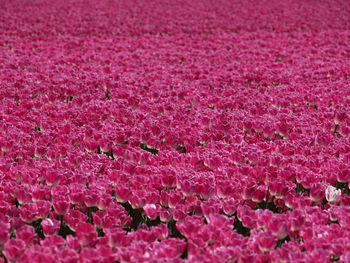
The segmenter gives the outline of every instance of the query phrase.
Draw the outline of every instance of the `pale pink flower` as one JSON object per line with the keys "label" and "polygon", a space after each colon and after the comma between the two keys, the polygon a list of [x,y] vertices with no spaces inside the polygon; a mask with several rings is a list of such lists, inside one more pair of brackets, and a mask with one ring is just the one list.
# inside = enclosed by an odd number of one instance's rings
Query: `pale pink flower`
{"label": "pale pink flower", "polygon": [[326,189],[326,198],[328,202],[337,202],[339,199],[341,195],[341,190],[336,188],[332,186],[328,186]]}

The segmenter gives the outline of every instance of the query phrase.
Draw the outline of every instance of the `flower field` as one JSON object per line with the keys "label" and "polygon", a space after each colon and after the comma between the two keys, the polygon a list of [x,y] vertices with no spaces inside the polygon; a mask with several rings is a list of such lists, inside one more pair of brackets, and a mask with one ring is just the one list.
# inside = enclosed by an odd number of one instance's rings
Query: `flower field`
{"label": "flower field", "polygon": [[191,0],[64,0],[0,0],[0,262],[45,263],[102,262],[106,263],[149,262],[179,263],[184,262],[262,262],[350,262],[350,6],[347,0]]}

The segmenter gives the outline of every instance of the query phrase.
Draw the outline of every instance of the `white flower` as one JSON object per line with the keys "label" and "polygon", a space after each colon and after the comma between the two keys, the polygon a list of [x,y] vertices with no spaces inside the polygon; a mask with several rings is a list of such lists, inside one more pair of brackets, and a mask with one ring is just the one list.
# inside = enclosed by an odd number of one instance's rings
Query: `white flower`
{"label": "white flower", "polygon": [[341,195],[341,190],[336,188],[332,186],[328,186],[325,193],[326,194],[326,198],[328,202],[337,202],[339,199]]}

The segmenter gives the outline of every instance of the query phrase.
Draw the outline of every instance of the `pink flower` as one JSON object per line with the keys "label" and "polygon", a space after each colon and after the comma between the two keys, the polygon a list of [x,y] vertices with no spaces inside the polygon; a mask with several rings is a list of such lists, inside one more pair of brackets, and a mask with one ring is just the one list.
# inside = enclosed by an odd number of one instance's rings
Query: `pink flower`
{"label": "pink flower", "polygon": [[176,191],[172,191],[168,193],[170,194],[169,195],[168,204],[170,208],[173,208],[178,205],[183,203],[184,202],[184,198],[182,194],[180,192]]}
{"label": "pink flower", "polygon": [[47,185],[50,186],[55,186],[59,184],[60,180],[60,174],[56,171],[52,169],[48,169],[45,173],[44,176],[46,180]]}
{"label": "pink flower", "polygon": [[158,205],[152,204],[145,204],[147,205],[143,206],[143,210],[148,217],[152,220],[156,219],[158,217],[159,213],[159,207],[156,206]]}
{"label": "pink flower", "polygon": [[10,262],[14,262],[18,260],[22,257],[23,253],[24,252],[26,247],[26,243],[23,240],[19,239],[11,239],[6,243],[5,248],[6,249],[2,252],[6,259]]}
{"label": "pink flower", "polygon": [[171,188],[176,186],[176,177],[175,172],[169,169],[170,170],[166,169],[168,170],[163,170],[161,176],[161,183],[164,188],[168,188],[167,187]]}
{"label": "pink flower", "polygon": [[180,222],[176,222],[176,226],[180,233],[189,239],[190,238],[194,238],[199,230],[201,226],[202,223],[203,225],[203,218],[198,216],[194,216],[196,217],[186,217],[184,221]]}
{"label": "pink flower", "polygon": [[63,215],[67,213],[69,209],[70,205],[69,200],[67,197],[63,196],[56,196],[58,197],[54,197],[52,202],[53,206],[53,207],[55,211],[58,215]]}
{"label": "pink flower", "polygon": [[5,223],[1,221],[0,222],[0,251],[2,250],[5,244],[9,239],[10,235],[10,225],[9,223]]}
{"label": "pink flower", "polygon": [[181,221],[187,216],[186,209],[185,207],[179,206],[175,208],[173,214],[173,219],[176,221]]}
{"label": "pink flower", "polygon": [[39,219],[46,218],[48,215],[51,209],[51,203],[49,201],[39,200],[35,202],[37,214],[36,218]]}
{"label": "pink flower", "polygon": [[91,246],[95,244],[97,240],[97,233],[93,225],[92,225],[88,223],[81,223],[77,226],[76,231],[76,235],[80,243],[83,247],[87,246]]}
{"label": "pink flower", "polygon": [[259,203],[265,200],[266,198],[266,192],[267,192],[265,188],[266,187],[259,187],[257,188],[255,193],[254,194],[253,198],[252,196],[252,201],[258,203]]}
{"label": "pink flower", "polygon": [[281,240],[288,236],[288,229],[287,225],[283,220],[276,218],[274,219],[272,219],[268,222],[267,229],[273,236],[277,237],[278,240]]}
{"label": "pink flower", "polygon": [[167,238],[169,236],[170,232],[167,224],[160,224],[151,228],[152,233],[154,233],[157,237],[158,240],[162,240]]}
{"label": "pink flower", "polygon": [[47,200],[51,199],[50,198],[50,188],[47,186],[41,186],[34,187],[32,194],[32,201]]}
{"label": "pink flower", "polygon": [[72,188],[69,194],[69,198],[71,203],[74,204],[80,204],[78,203],[84,204],[84,189],[79,186],[75,186],[77,187],[72,187]]}
{"label": "pink flower", "polygon": [[135,209],[142,208],[146,202],[146,193],[144,191],[140,190],[141,191],[135,191],[129,200],[129,202],[133,209]]}
{"label": "pink flower", "polygon": [[98,144],[95,140],[91,139],[86,139],[83,143],[85,150],[89,153],[97,152]]}
{"label": "pink flower", "polygon": [[261,232],[257,237],[257,242],[260,250],[264,253],[271,251],[277,244],[277,238],[265,232]]}
{"label": "pink flower", "polygon": [[266,230],[269,223],[273,218],[273,212],[269,210],[258,210],[257,215],[257,226],[261,229]]}
{"label": "pink flower", "polygon": [[302,215],[297,215],[294,217],[290,218],[291,228],[292,231],[294,232],[299,230],[305,222],[305,217]]}
{"label": "pink flower", "polygon": [[110,151],[112,147],[112,143],[111,138],[102,137],[99,141],[99,145],[102,152],[106,153]]}
{"label": "pink flower", "polygon": [[19,239],[23,240],[26,244],[28,246],[38,242],[40,240],[35,232],[35,230],[32,226],[26,225],[25,225],[15,231],[16,238]]}
{"label": "pink flower", "polygon": [[343,169],[337,174],[337,178],[338,182],[344,183],[349,182],[350,182],[350,169]]}
{"label": "pink flower", "polygon": [[169,207],[168,200],[169,202],[169,192],[163,191],[160,194],[160,201],[159,199],[160,204],[164,207]]}
{"label": "pink flower", "polygon": [[40,245],[44,247],[57,248],[62,248],[64,247],[66,243],[65,239],[61,236],[57,235],[51,235],[40,241]]}
{"label": "pink flower", "polygon": [[231,186],[229,182],[219,182],[221,183],[217,185],[217,196],[220,198],[224,199],[232,195],[233,189],[232,184]]}
{"label": "pink flower", "polygon": [[223,201],[223,206],[222,204],[223,211],[226,215],[230,216],[234,214],[236,212],[238,205],[239,207],[239,202],[233,198],[231,198]]}
{"label": "pink flower", "polygon": [[19,189],[16,195],[17,195],[17,200],[19,203],[20,204],[24,204],[31,203],[32,199],[32,195],[31,195],[30,191],[23,189]]}
{"label": "pink flower", "polygon": [[170,221],[171,220],[173,215],[173,211],[172,211],[168,209],[161,209],[160,212],[160,218],[161,222],[165,222],[165,223]]}
{"label": "pink flower", "polygon": [[215,213],[219,213],[220,209],[220,204],[213,201],[209,201],[205,202],[202,202],[200,205],[202,212],[205,217],[208,217],[210,214]]}
{"label": "pink flower", "polygon": [[64,248],[59,248],[61,249],[54,252],[56,252],[55,256],[63,263],[72,263],[77,262],[79,261],[78,254],[72,249],[68,247],[62,247]]}
{"label": "pink flower", "polygon": [[105,211],[99,211],[101,210],[97,211],[93,213],[92,214],[94,225],[98,228],[102,229],[104,226],[105,217],[107,216],[107,212]]}
{"label": "pink flower", "polygon": [[227,231],[232,228],[231,227],[233,224],[233,218],[229,218],[223,215],[217,214],[210,214],[207,219],[209,225],[211,225],[219,229],[221,229],[225,231]]}
{"label": "pink flower", "polygon": [[80,223],[86,222],[88,218],[88,216],[81,212],[77,210],[70,210],[69,212],[64,215],[64,220],[65,222],[71,230],[75,231],[77,227]]}
{"label": "pink flower", "polygon": [[111,196],[107,194],[101,194],[99,199],[98,200],[96,205],[98,209],[103,210],[105,210],[113,200]]}
{"label": "pink flower", "polygon": [[162,240],[161,245],[162,243],[162,248],[163,246],[166,251],[166,254],[167,258],[176,258],[182,255],[185,250],[187,245],[185,240],[174,238],[167,238],[169,239]]}
{"label": "pink flower", "polygon": [[58,220],[47,218],[48,219],[44,219],[41,223],[41,225],[43,229],[44,235],[47,236],[57,234],[60,228],[60,226],[61,222]]}
{"label": "pink flower", "polygon": [[242,225],[247,228],[250,228],[251,229],[256,227],[256,219],[253,217],[249,215],[243,215],[241,221],[242,221]]}
{"label": "pink flower", "polygon": [[37,214],[36,205],[34,204],[26,204],[20,207],[20,215],[22,220],[27,223],[30,223],[36,220],[37,218],[38,212]]}
{"label": "pink flower", "polygon": [[115,193],[117,201],[121,203],[124,203],[128,201],[131,195],[131,192],[129,187],[121,186],[123,185],[119,185],[115,187]]}
{"label": "pink flower", "polygon": [[97,206],[98,200],[99,202],[100,197],[99,193],[97,191],[93,191],[88,189],[85,191],[84,198],[84,202],[87,207],[93,207]]}
{"label": "pink flower", "polygon": [[108,242],[109,246],[114,247],[122,246],[126,246],[128,245],[130,241],[125,231],[119,228],[112,228],[110,229],[106,229],[106,237],[108,238]]}
{"label": "pink flower", "polygon": [[203,181],[199,183],[200,189],[200,196],[202,199],[207,200],[214,196],[215,192],[215,184],[212,183],[214,182],[207,180],[203,180]]}
{"label": "pink flower", "polygon": [[248,183],[243,189],[242,194],[242,198],[245,200],[251,200],[253,197],[255,193],[256,189],[256,185],[252,182]]}
{"label": "pink flower", "polygon": [[68,235],[66,238],[67,247],[68,247],[74,250],[75,251],[79,251],[81,248],[81,243],[80,243],[78,238],[76,237],[71,236],[73,235]]}
{"label": "pink flower", "polygon": [[80,260],[79,261],[83,263],[97,262],[101,262],[102,261],[102,257],[101,256],[96,249],[92,248],[83,248],[79,255],[80,256]]}
{"label": "pink flower", "polygon": [[317,204],[321,202],[322,202],[325,197],[325,193],[324,189],[323,184],[318,183],[316,184],[312,184],[310,188],[310,196],[311,200]]}
{"label": "pink flower", "polygon": [[269,185],[269,189],[270,193],[278,199],[284,199],[284,198],[287,194],[289,189],[285,181],[281,179],[279,180],[275,180],[270,182]]}
{"label": "pink flower", "polygon": [[43,262],[41,261],[48,262],[54,262],[55,260],[55,256],[52,252],[50,248],[44,247],[38,245],[34,245],[29,248],[27,248],[21,260],[23,262]]}

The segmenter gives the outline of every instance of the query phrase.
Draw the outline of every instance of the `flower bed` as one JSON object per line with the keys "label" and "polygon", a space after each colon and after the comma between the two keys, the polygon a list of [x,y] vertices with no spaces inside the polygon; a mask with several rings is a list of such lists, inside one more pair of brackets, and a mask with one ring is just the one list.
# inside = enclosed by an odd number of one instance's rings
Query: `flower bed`
{"label": "flower bed", "polygon": [[350,261],[350,136],[350,8],[347,1],[198,1],[59,1],[47,0],[20,1],[14,0],[0,3],[0,185],[0,262],[309,262]]}

